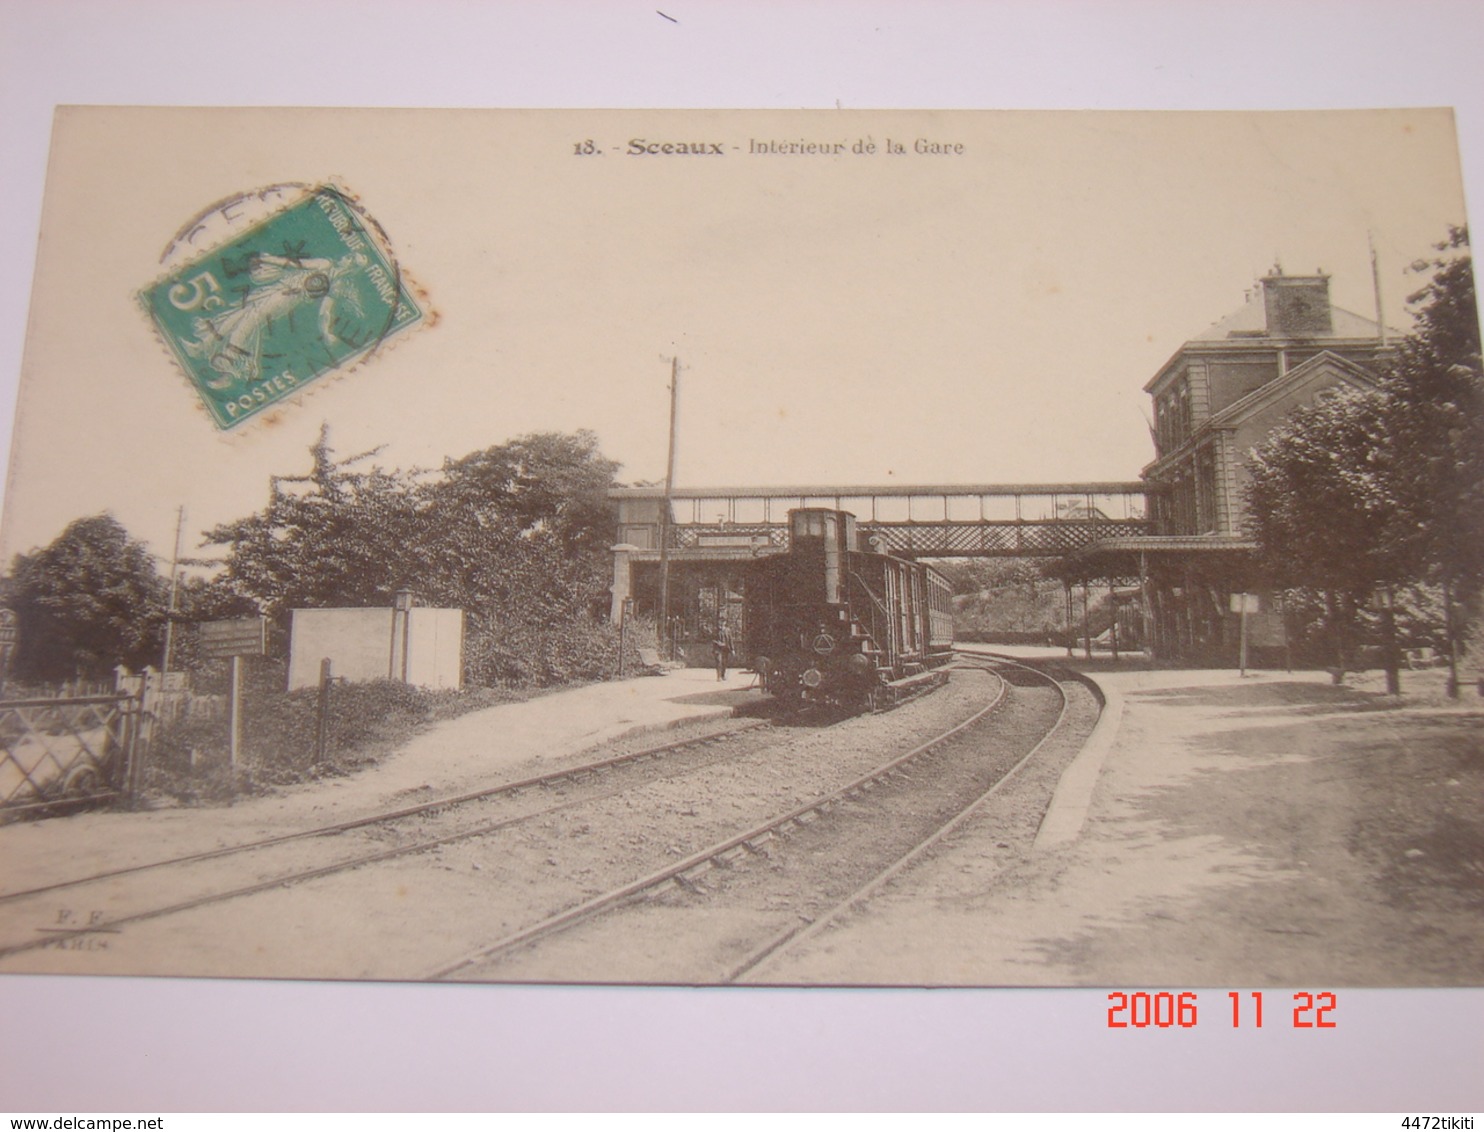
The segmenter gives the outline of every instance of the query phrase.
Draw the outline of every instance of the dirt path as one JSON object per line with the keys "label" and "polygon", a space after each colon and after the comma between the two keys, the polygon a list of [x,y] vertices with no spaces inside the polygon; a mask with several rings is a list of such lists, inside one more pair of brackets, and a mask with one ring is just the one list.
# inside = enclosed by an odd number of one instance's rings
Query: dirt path
{"label": "dirt path", "polygon": [[980,824],[866,911],[774,970],[780,981],[872,983],[1043,986],[1472,986],[1484,983],[1484,712],[1478,703],[1446,706],[1426,674],[1408,682],[1422,689],[1395,702],[1366,689],[1330,688],[1320,677],[1267,674],[1243,681],[1228,673],[1099,673],[1125,701],[1120,730],[1100,776],[1080,836],[1068,846],[1007,863],[995,851],[996,830]]}

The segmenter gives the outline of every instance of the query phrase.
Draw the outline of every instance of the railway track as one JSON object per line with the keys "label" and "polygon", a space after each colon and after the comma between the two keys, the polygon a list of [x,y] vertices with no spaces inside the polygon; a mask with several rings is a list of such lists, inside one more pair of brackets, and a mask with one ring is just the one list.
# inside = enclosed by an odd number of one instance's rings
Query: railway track
{"label": "railway track", "polygon": [[861,907],[874,895],[930,853],[983,809],[1050,740],[1067,721],[1073,703],[1065,688],[1053,677],[1038,670],[1017,666],[1054,685],[1062,703],[1054,723],[1010,769],[915,845],[867,880],[825,912],[785,928],[756,949],[728,972],[722,981],[728,984],[754,980],[758,971],[790,950],[810,940],[837,922],[848,913]]}
{"label": "railway track", "polygon": [[[727,954],[690,974],[691,966],[629,976],[604,960],[638,953],[626,944],[604,951],[617,915],[681,907],[701,925],[713,917],[704,906],[769,889],[780,867],[787,886],[808,888],[807,911],[767,916],[746,933],[746,948],[780,953],[811,935],[810,924],[871,880],[860,866],[881,870],[880,824],[901,828],[889,840],[893,861],[926,835],[916,809],[930,810],[936,829],[948,800],[968,787],[943,769],[963,760],[952,754],[993,714],[997,733],[1023,714],[1031,677],[1001,663],[992,675],[978,659],[958,682],[915,707],[833,726],[762,731],[757,726],[677,741],[462,795],[182,857],[163,859],[0,895],[0,959],[76,940],[134,953],[91,970],[140,970],[140,956],[160,955],[161,972],[345,977],[717,982],[751,975],[769,956]],[[52,900],[86,903],[91,892],[109,911],[78,927],[40,927]],[[234,937],[262,937],[266,925],[283,926],[273,962],[260,965]],[[868,757],[887,733],[916,736],[906,753],[885,761]],[[850,864],[791,874],[800,855],[843,853]],[[849,759],[838,755],[837,731],[854,729],[864,747]],[[960,715],[953,728],[923,728],[950,707]],[[433,968],[439,938],[464,945]],[[862,835],[861,815],[875,813],[876,832]],[[996,711],[1009,697],[1019,702],[1009,715]],[[278,955],[289,946],[301,948],[303,959]],[[883,800],[889,801],[897,816],[881,818]],[[805,792],[810,783],[828,780],[828,789]],[[1009,726],[1045,729],[1046,720]],[[20,923],[40,936],[17,937]],[[81,969],[50,960],[48,969]]]}
{"label": "railway track", "polygon": [[[429,971],[426,977],[517,980],[570,979],[570,972],[592,969],[584,952],[626,957],[660,956],[658,965],[641,963],[613,976],[622,981],[717,983],[751,978],[760,966],[811,936],[910,866],[966,821],[1039,751],[1066,718],[1069,698],[1058,680],[1012,661],[983,661],[968,666],[996,671],[998,690],[973,715],[837,788],[644,875],[524,927]],[[672,938],[701,953],[694,961],[676,954]],[[714,941],[696,943],[714,920]],[[996,723],[990,735],[980,725],[993,714]],[[964,757],[978,747],[987,757]]]}
{"label": "railway track", "polygon": [[[771,719],[756,719],[725,728],[485,788],[282,834],[111,869],[0,894],[0,909],[64,895],[74,898],[92,888],[150,874],[176,873],[180,870],[273,850],[420,818],[442,816],[460,808],[535,791],[558,790],[650,764],[716,746],[772,725]],[[359,853],[314,866],[277,873],[253,883],[212,890],[126,914],[105,916],[78,928],[47,928],[45,936],[17,942],[0,937],[0,958],[86,936],[114,932],[126,925],[166,916],[359,867],[424,852],[453,841],[476,837],[577,804],[577,800],[566,799],[533,812],[475,824],[440,835],[369,853]],[[693,771],[693,762],[674,770],[640,776],[650,779]],[[20,922],[26,919],[24,909],[18,913],[7,912],[6,918]]]}
{"label": "railway track", "polygon": [[[448,846],[502,835],[508,839],[563,812],[629,795],[658,783],[697,774],[737,756],[739,747],[775,744],[762,733],[777,721],[762,719],[561,769],[542,775],[289,833],[103,871],[0,894],[0,962],[30,951],[87,945],[154,921],[177,920],[199,910],[319,882],[371,866],[394,866],[405,859],[434,855]],[[450,818],[503,800],[519,806],[491,820],[466,821],[451,826]],[[807,734],[826,728],[839,718],[817,710],[789,718]],[[337,844],[347,835],[359,838],[354,851],[346,852]],[[431,822],[439,827],[432,835],[419,827]],[[81,918],[70,915],[75,907],[86,911]]]}

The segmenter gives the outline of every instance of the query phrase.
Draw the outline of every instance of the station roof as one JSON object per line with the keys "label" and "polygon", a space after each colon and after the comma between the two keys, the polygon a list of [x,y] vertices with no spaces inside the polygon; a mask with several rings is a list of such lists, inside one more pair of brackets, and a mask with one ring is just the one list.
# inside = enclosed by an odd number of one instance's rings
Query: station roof
{"label": "station roof", "polygon": [[[1258,291],[1249,297],[1243,306],[1193,338],[1194,342],[1227,342],[1231,340],[1265,339],[1271,341],[1276,337],[1268,332],[1267,314],[1262,293]],[[1331,330],[1306,333],[1303,339],[1350,339],[1373,340],[1380,336],[1380,324],[1373,319],[1336,307],[1330,306],[1332,325]],[[1388,327],[1388,337],[1401,338],[1401,332]]]}

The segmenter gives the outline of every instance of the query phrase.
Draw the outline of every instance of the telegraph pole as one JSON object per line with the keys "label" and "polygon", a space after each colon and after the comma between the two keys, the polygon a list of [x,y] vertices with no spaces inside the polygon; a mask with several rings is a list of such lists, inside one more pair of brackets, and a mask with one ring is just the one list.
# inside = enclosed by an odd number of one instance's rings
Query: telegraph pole
{"label": "telegraph pole", "polygon": [[171,568],[169,598],[162,662],[162,673],[169,672],[171,667],[175,616],[177,611],[178,585],[178,568],[185,511],[183,503],[178,509],[177,526]]}
{"label": "telegraph pole", "polygon": [[1373,231],[1368,234],[1373,281],[1379,344],[1383,347],[1387,345],[1387,332],[1384,318],[1378,258],[1375,246],[1374,235]]}
{"label": "telegraph pole", "polygon": [[674,660],[669,611],[669,543],[672,508],[672,497],[677,428],[678,382],[678,355],[672,359],[672,378],[670,388],[670,411],[668,451],[662,510],[659,528],[660,546],[660,607],[659,642],[662,655],[668,660]]}

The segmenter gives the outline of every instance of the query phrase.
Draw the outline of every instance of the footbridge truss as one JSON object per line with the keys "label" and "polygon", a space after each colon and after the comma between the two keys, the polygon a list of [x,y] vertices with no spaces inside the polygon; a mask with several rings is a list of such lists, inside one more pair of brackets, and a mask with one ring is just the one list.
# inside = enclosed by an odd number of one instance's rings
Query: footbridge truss
{"label": "footbridge truss", "polygon": [[700,557],[725,557],[787,547],[787,511],[797,507],[826,507],[850,511],[883,551],[909,557],[1050,557],[1070,555],[1104,540],[1152,535],[1144,481],[1038,484],[887,485],[673,488],[668,525],[662,523],[665,495],[663,487],[614,488],[609,494],[618,504],[618,544],[641,558],[659,551],[662,527],[668,529],[668,549]]}

